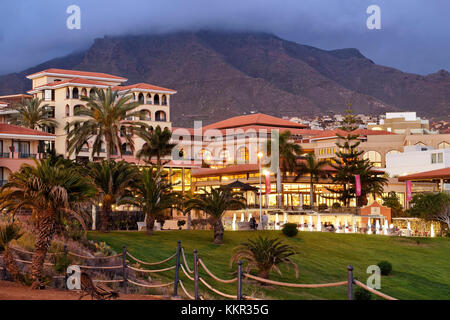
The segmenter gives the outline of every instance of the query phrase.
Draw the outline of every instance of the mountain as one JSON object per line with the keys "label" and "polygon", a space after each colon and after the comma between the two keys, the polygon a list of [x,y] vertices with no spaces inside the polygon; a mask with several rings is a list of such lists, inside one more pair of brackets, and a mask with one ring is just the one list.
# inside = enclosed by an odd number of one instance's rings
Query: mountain
{"label": "mountain", "polygon": [[104,72],[127,77],[129,83],[146,82],[174,89],[178,92],[171,101],[171,117],[175,126],[193,126],[193,120],[203,120],[205,124],[246,113],[259,112],[279,116],[298,116],[332,112],[341,113],[350,101],[356,113],[376,114],[392,111],[416,111],[423,116],[439,116],[450,114],[450,74],[444,70],[425,76],[402,72],[396,69],[378,65],[364,56],[356,49],[324,50],[281,39],[274,35],[264,33],[199,31],[152,35],[104,37],[96,40],[88,50],[52,60],[21,72],[0,76],[0,95],[20,93],[30,89],[32,83],[24,76],[50,67]]}

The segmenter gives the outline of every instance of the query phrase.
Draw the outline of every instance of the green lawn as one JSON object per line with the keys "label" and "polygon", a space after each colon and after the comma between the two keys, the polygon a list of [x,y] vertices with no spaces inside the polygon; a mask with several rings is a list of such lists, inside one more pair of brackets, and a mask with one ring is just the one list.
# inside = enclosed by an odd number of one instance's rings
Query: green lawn
{"label": "green lawn", "polygon": [[[380,291],[399,299],[450,299],[450,238],[414,238],[379,236],[375,235],[342,234],[311,232],[301,232],[294,238],[287,238],[279,231],[226,231],[224,244],[219,246],[212,244],[212,231],[189,231],[165,231],[155,232],[153,236],[148,236],[143,232],[114,232],[106,233],[90,232],[88,238],[106,242],[118,253],[124,243],[128,250],[139,259],[147,261],[159,261],[169,256],[175,252],[177,240],[181,240],[186,251],[189,264],[192,270],[192,250],[196,249],[208,268],[217,276],[228,279],[234,277],[232,273],[236,268],[231,269],[229,263],[232,249],[240,243],[259,234],[281,237],[297,248],[300,253],[293,258],[299,267],[300,277],[296,279],[293,270],[283,269],[283,276],[273,273],[271,279],[287,282],[306,283],[326,283],[346,280],[346,266],[352,264],[355,270],[355,276],[364,283],[369,275],[365,271],[368,266],[385,259],[393,264],[393,271],[391,275],[382,277]],[[346,287],[303,289],[271,286],[263,287],[244,281],[244,294],[252,294],[269,299],[346,299]],[[236,290],[235,284],[226,284],[218,283],[202,272],[201,273],[209,284],[229,294],[235,294]],[[182,274],[181,278],[192,294],[193,283]],[[200,291],[208,297],[216,296],[200,283]],[[161,280],[173,279],[173,269]],[[163,266],[173,265],[173,260]]]}

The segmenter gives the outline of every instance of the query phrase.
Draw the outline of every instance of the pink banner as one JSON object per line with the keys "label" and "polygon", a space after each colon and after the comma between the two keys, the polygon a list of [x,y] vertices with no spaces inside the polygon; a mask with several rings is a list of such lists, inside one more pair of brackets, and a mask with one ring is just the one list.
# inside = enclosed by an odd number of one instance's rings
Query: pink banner
{"label": "pink banner", "polygon": [[361,184],[360,175],[355,175],[355,179],[356,191],[356,196],[361,196]]}
{"label": "pink banner", "polygon": [[271,188],[270,173],[266,173],[265,176],[265,182],[266,194],[270,194],[271,192]]}
{"label": "pink banner", "polygon": [[411,201],[412,197],[411,181],[407,180],[409,181],[406,181],[406,199],[407,201]]}

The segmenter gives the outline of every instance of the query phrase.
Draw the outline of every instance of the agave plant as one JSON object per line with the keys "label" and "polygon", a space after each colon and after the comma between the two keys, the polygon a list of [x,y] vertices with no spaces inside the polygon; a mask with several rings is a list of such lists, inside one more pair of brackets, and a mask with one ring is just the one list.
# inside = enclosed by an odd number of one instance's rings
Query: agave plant
{"label": "agave plant", "polygon": [[270,273],[274,270],[281,275],[282,273],[278,266],[282,264],[293,265],[297,278],[298,276],[298,266],[290,257],[298,253],[296,251],[292,246],[283,243],[283,241],[277,238],[263,237],[259,236],[254,240],[250,239],[233,249],[233,255],[230,261],[230,266],[242,259],[244,263],[244,268],[245,272],[249,272],[252,270],[257,270],[258,276],[265,279],[269,279]]}
{"label": "agave plant", "polygon": [[17,264],[15,260],[11,249],[10,244],[13,240],[18,240],[23,234],[19,225],[15,223],[8,223],[0,226],[0,251],[3,251],[3,262],[5,267],[7,271],[16,282],[23,282],[23,277]]}

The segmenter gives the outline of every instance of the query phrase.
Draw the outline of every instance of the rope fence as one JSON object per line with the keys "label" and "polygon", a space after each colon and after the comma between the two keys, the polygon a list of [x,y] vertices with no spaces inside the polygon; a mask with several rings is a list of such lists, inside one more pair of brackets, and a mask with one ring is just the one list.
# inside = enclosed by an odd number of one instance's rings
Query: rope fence
{"label": "rope fence", "polygon": [[[95,270],[122,270],[122,279],[112,279],[108,280],[98,279],[92,281],[99,283],[120,283],[125,293],[127,293],[128,283],[139,287],[148,288],[160,288],[173,286],[174,289],[173,296],[178,296],[178,288],[179,286],[187,298],[193,300],[204,300],[203,296],[199,294],[199,283],[201,283],[209,290],[219,296],[230,299],[243,300],[261,300],[261,299],[243,294],[243,279],[250,279],[263,283],[282,287],[297,288],[322,288],[347,286],[347,300],[353,300],[353,289],[354,285],[362,288],[386,300],[397,300],[397,299],[372,288],[364,284],[353,277],[353,268],[350,264],[347,268],[347,280],[343,281],[317,284],[306,284],[282,282],[263,278],[244,272],[242,266],[242,261],[238,261],[237,277],[230,279],[223,279],[217,276],[208,268],[203,260],[199,257],[195,249],[193,253],[193,271],[189,267],[188,260],[186,259],[185,250],[181,245],[181,241],[178,241],[176,252],[170,256],[160,261],[152,262],[144,261],[139,259],[134,256],[123,246],[122,253],[103,257],[91,257],[71,252],[65,248],[64,254],[70,254],[77,257],[85,259],[104,259],[121,258],[123,264],[110,266],[100,266],[79,265],[80,269]],[[147,284],[138,282],[137,273],[132,280],[128,278],[128,270],[138,273],[160,273],[175,270],[175,276],[173,281],[167,283]],[[228,284],[236,283],[236,294],[228,294],[214,287],[199,275],[199,265],[204,270],[206,274],[214,280],[221,283]],[[133,266],[126,260],[127,256],[141,265],[152,266],[160,265],[176,258],[175,265],[159,269],[144,269]],[[180,269],[186,278],[194,283],[194,295],[190,295],[180,277]],[[29,254],[34,254],[33,252],[17,248],[12,248],[16,251]],[[18,259],[14,261],[31,265],[32,261]],[[0,268],[3,274],[7,271],[3,264]],[[54,263],[45,262],[44,266],[54,266]]]}

